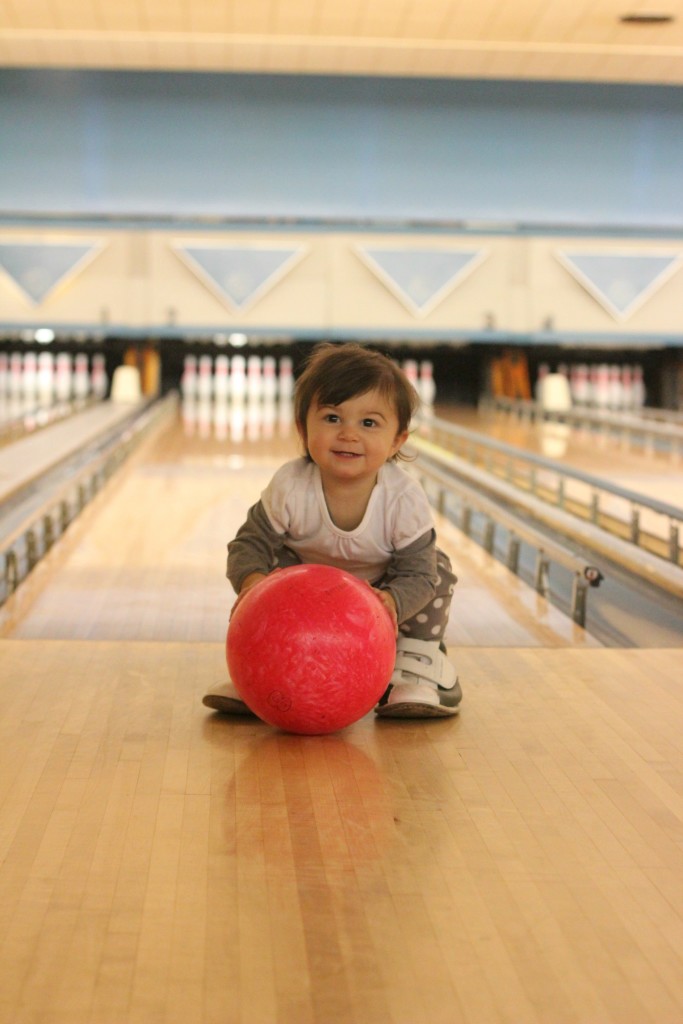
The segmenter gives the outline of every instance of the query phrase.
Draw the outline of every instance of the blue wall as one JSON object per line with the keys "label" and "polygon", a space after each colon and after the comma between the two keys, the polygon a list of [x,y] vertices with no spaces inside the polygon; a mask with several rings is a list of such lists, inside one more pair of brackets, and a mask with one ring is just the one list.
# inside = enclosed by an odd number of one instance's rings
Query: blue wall
{"label": "blue wall", "polygon": [[0,70],[0,216],[20,213],[245,218],[270,217],[448,221],[475,220],[649,230],[683,228],[683,89],[578,84],[237,75],[97,72],[30,70]]}

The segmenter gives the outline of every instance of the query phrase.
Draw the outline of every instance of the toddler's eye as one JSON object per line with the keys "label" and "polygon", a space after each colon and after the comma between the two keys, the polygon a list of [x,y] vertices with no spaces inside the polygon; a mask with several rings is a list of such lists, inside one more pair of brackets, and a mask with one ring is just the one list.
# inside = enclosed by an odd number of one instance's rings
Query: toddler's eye
{"label": "toddler's eye", "polygon": [[331,413],[327,413],[324,417],[325,422],[334,423],[338,422],[339,418],[337,414]]}
{"label": "toddler's eye", "polygon": [[377,425],[377,421],[373,419],[368,418],[361,421],[363,422],[363,426],[368,428],[373,427]]}

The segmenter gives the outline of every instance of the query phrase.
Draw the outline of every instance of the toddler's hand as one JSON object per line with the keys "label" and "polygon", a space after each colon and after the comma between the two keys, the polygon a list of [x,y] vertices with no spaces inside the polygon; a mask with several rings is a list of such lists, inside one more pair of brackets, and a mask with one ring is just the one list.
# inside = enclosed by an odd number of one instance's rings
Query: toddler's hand
{"label": "toddler's hand", "polygon": [[240,590],[232,607],[230,613],[230,618],[231,618],[242,599],[249,590],[263,580],[267,578],[266,574],[256,572],[245,577]]}
{"label": "toddler's hand", "polygon": [[398,635],[398,631],[397,608],[394,599],[389,591],[372,588],[374,592],[383,603],[390,615],[394,626],[395,635]]}

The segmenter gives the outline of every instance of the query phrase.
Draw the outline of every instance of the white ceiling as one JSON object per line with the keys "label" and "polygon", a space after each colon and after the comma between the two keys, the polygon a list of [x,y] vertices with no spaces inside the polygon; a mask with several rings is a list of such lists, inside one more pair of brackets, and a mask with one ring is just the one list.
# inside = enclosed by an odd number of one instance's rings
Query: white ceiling
{"label": "white ceiling", "polygon": [[[683,84],[683,0],[0,0],[0,66],[25,66],[165,70],[440,77],[499,78]],[[621,25],[618,16],[633,13],[672,14],[676,20],[668,25]]]}

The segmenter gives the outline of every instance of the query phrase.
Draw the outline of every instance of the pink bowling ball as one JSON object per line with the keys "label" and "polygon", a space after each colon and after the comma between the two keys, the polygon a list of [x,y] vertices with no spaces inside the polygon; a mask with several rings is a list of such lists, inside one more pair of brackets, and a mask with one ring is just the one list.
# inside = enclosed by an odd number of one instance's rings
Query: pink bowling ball
{"label": "pink bowling ball", "polygon": [[230,676],[243,701],[261,719],[288,732],[313,735],[330,733],[356,722],[374,707],[388,685],[395,661],[395,634],[391,616],[370,586],[345,571],[324,565],[307,564],[276,571],[246,593],[232,615],[225,645]]}

